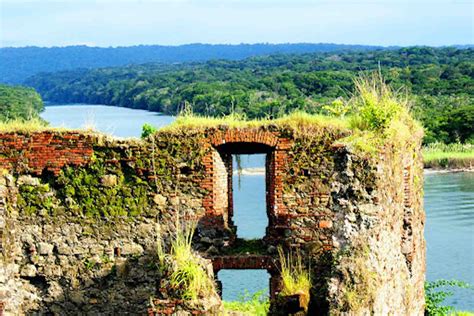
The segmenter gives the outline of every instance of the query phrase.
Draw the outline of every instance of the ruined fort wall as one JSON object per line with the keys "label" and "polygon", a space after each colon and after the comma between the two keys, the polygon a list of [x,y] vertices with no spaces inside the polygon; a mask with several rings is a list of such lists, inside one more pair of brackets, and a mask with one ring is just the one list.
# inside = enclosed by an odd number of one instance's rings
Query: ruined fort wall
{"label": "ruined fort wall", "polygon": [[[66,314],[79,312],[89,314],[144,313],[150,297],[160,297],[161,276],[156,266],[156,238],[166,239],[166,233],[172,230],[177,217],[199,222],[195,237],[195,248],[224,268],[227,261],[235,268],[268,268],[268,259],[276,258],[276,246],[301,249],[312,272],[313,284],[311,305],[312,311],[335,314],[346,312],[359,313],[403,310],[423,314],[424,250],[420,160],[412,154],[419,152],[418,143],[404,153],[397,152],[395,147],[387,147],[384,157],[365,157],[339,142],[348,132],[337,128],[318,127],[304,134],[288,127],[265,126],[237,129],[223,128],[165,130],[145,140],[117,140],[97,134],[69,132],[10,133],[0,135],[0,167],[3,171],[0,183],[3,276],[0,280],[0,299],[5,303],[5,310],[13,314],[36,311]],[[261,252],[249,256],[228,257],[234,237],[230,189],[231,171],[230,155],[238,152],[230,144],[267,154],[267,209],[269,224]]]}

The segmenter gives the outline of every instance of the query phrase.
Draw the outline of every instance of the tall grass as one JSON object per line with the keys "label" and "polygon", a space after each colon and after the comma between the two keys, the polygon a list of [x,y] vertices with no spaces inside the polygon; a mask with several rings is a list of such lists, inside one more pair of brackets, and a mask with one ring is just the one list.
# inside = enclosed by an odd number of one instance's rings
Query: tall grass
{"label": "tall grass", "polygon": [[308,307],[310,296],[311,282],[309,270],[304,265],[300,252],[292,253],[292,252],[285,254],[282,248],[279,246],[278,251],[280,263],[280,270],[283,284],[280,294],[283,296],[300,295],[300,304],[306,311]]}
{"label": "tall grass", "polygon": [[[18,119],[6,121],[0,121],[0,132],[31,132],[53,129],[49,127],[47,122],[39,118],[28,120]],[[54,128],[56,130],[58,128]]]}
{"label": "tall grass", "polygon": [[278,124],[292,127],[317,126],[326,127],[331,126],[342,129],[348,128],[348,124],[345,119],[315,114],[310,114],[300,111],[295,111],[291,113],[276,119],[269,119],[265,118],[255,119],[247,119],[244,115],[238,114],[232,114],[220,117],[210,117],[197,115],[189,112],[181,113],[172,124],[161,129],[162,130],[169,130],[178,129],[183,127],[194,128],[205,128],[214,127],[222,125],[233,128],[257,127],[274,124]]}
{"label": "tall grass", "polygon": [[361,74],[360,76],[354,79],[355,91],[349,103],[354,114],[351,118],[351,126],[364,130],[380,131],[386,129],[390,125],[393,120],[398,119],[404,115],[408,114],[409,104],[409,100],[407,94],[403,94],[399,91],[395,91],[387,84],[379,71],[368,75]]}
{"label": "tall grass", "polygon": [[169,274],[170,286],[180,299],[195,301],[201,298],[205,298],[217,295],[213,278],[205,268],[203,259],[192,249],[192,241],[196,224],[194,223],[185,225],[177,224],[175,233],[172,237],[169,254],[165,254],[161,240],[157,245],[158,249],[158,256],[162,270],[170,269]]}

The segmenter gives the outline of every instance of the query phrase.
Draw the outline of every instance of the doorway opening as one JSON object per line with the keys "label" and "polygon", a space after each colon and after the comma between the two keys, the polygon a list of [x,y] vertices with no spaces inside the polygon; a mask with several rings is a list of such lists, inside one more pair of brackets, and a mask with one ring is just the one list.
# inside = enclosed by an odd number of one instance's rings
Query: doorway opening
{"label": "doorway opening", "polygon": [[214,185],[213,198],[213,206],[215,214],[222,214],[223,221],[233,234],[231,240],[240,239],[250,240],[256,239],[265,240],[275,219],[273,206],[275,197],[274,178],[274,148],[264,144],[241,142],[230,142],[216,146],[213,158],[213,181]]}
{"label": "doorway opening", "polygon": [[232,155],[233,160],[232,189],[231,202],[233,206],[233,212],[232,221],[237,230],[236,232],[237,238],[246,239],[262,239],[266,234],[266,230],[268,223],[266,193],[266,167],[265,169],[266,154],[240,155]]}

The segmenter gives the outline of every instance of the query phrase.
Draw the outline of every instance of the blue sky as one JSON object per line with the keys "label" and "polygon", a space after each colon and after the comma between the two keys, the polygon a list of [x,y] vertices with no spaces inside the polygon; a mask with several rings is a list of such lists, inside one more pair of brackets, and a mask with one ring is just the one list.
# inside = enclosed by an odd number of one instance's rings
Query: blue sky
{"label": "blue sky", "polygon": [[152,44],[175,45],[189,43],[248,43],[325,42],[355,44],[396,45],[427,45],[474,44],[474,0],[324,0],[133,0],[0,0],[1,17],[0,46],[60,46],[82,44],[93,46],[125,46],[141,44]]}

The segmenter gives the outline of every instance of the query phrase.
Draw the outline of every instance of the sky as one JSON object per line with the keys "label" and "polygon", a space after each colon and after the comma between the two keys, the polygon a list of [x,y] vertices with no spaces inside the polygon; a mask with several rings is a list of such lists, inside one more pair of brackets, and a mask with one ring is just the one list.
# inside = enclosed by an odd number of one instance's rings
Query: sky
{"label": "sky", "polygon": [[429,45],[474,44],[474,0],[289,0],[0,0],[1,19],[0,32],[0,47],[85,45],[102,47],[147,44],[176,45],[191,43],[297,43],[301,42],[318,43],[364,44],[390,46]]}

